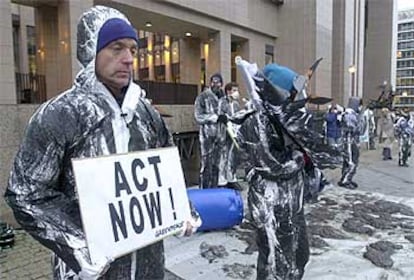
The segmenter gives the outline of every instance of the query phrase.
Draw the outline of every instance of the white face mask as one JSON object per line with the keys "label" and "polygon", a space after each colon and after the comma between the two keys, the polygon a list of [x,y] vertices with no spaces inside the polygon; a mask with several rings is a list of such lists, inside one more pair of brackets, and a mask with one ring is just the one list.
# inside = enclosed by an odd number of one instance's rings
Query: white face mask
{"label": "white face mask", "polygon": [[236,100],[237,98],[238,100],[240,96],[239,91],[234,91],[231,93],[231,97]]}

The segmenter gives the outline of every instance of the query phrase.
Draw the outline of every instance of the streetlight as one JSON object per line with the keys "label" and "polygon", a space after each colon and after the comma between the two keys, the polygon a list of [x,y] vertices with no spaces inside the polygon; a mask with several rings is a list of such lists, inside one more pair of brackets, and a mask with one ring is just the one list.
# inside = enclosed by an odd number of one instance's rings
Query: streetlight
{"label": "streetlight", "polygon": [[350,65],[348,68],[348,72],[350,73],[351,77],[351,96],[354,96],[355,94],[354,95],[355,79],[355,73],[357,70],[356,66],[354,65]]}
{"label": "streetlight", "polygon": [[352,74],[356,72],[356,70],[357,70],[355,65],[350,65],[348,69],[349,73],[351,73]]}

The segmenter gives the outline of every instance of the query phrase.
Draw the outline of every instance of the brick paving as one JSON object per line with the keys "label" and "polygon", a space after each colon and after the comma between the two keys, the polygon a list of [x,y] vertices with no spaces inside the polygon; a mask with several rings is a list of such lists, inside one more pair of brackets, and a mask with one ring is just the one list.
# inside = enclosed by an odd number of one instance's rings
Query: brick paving
{"label": "brick paving", "polygon": [[0,280],[30,280],[28,279],[44,280],[52,278],[51,269],[51,255],[50,251],[41,245],[23,230],[15,230],[15,245],[11,248],[0,249],[0,268],[1,266]]}

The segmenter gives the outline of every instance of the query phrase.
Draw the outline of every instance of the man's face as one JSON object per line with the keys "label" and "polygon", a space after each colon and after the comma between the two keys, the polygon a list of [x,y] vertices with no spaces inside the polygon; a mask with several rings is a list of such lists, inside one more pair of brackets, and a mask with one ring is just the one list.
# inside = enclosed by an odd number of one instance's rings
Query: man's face
{"label": "man's face", "polygon": [[131,78],[133,66],[133,61],[134,57],[137,53],[137,44],[135,40],[128,38],[120,39],[112,42],[100,51],[97,55],[95,64],[96,72],[98,79],[112,90],[117,91],[128,85]]}
{"label": "man's face", "polygon": [[233,86],[230,91],[227,92],[227,94],[231,97],[236,100],[237,99],[239,98],[239,91],[238,87]]}
{"label": "man's face", "polygon": [[221,89],[222,85],[222,84],[221,80],[217,77],[213,77],[211,80],[210,85],[212,91],[215,92],[219,91]]}

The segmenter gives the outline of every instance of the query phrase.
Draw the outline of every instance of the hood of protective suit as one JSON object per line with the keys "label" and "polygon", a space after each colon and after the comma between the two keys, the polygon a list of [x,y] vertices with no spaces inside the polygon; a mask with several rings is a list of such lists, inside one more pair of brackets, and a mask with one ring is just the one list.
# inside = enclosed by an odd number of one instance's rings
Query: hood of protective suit
{"label": "hood of protective suit", "polygon": [[90,9],[81,16],[78,23],[77,30],[77,58],[81,65],[85,68],[91,62],[95,59],[97,46],[98,36],[99,31],[105,22],[113,18],[119,18],[129,23],[128,19],[121,13],[113,8],[102,6],[95,6]]}
{"label": "hood of protective suit", "polygon": [[348,108],[350,108],[354,110],[355,112],[359,112],[360,100],[359,98],[355,97],[350,97],[348,101]]}
{"label": "hood of protective suit", "polygon": [[96,80],[95,67],[95,63],[98,38],[98,34],[104,23],[113,18],[119,18],[130,24],[127,18],[120,12],[112,8],[98,5],[91,8],[80,17],[77,28],[77,58],[82,68],[78,74],[74,82],[75,86],[80,87],[87,91],[90,90],[89,85],[94,85]]}

